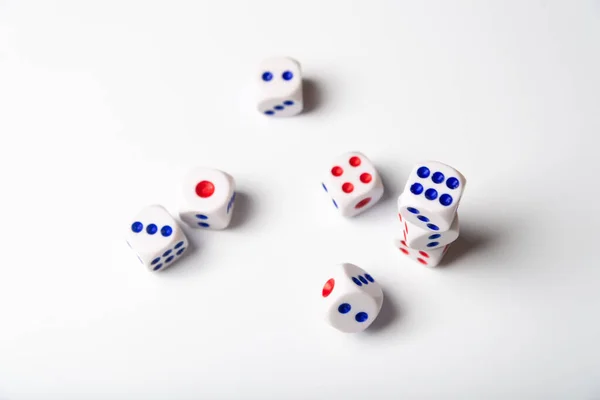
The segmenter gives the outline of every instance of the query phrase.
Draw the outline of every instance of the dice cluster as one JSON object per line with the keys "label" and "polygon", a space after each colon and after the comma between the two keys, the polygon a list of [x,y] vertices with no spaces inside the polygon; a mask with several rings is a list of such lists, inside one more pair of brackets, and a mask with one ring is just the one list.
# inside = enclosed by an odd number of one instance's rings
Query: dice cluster
{"label": "dice cluster", "polygon": [[[398,237],[394,238],[394,244],[401,252],[420,264],[433,267],[439,264],[450,246],[459,236],[459,220],[457,211],[466,183],[464,176],[451,166],[435,161],[426,161],[416,165],[410,174],[404,190],[398,199]],[[350,262],[337,265],[321,289],[326,319],[331,326],[342,332],[353,333],[362,331],[369,327],[380,313],[384,295],[381,287],[371,274]],[[234,178],[224,171],[206,167],[196,167],[185,176],[178,216],[181,221],[192,228],[199,229],[220,230],[228,227],[232,218],[236,197],[236,186]],[[355,217],[377,204],[384,192],[383,182],[375,166],[362,152],[348,152],[336,157],[323,174],[321,185],[337,211],[344,217]],[[188,240],[176,219],[162,205],[151,205],[144,208],[127,224],[127,242],[143,265],[151,271],[162,271],[177,262],[188,248]],[[268,117],[288,117],[299,114],[303,108],[301,68],[298,62],[290,58],[271,58],[261,64],[258,79],[259,93],[258,110]]]}

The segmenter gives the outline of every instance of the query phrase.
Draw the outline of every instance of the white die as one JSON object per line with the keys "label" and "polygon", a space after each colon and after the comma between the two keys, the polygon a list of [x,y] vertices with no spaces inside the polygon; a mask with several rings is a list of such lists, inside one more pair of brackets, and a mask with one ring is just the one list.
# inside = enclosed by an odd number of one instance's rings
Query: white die
{"label": "white die", "polygon": [[295,59],[284,57],[275,57],[264,60],[260,65],[258,76],[258,110],[265,115],[275,117],[289,117],[299,114],[303,108],[303,90],[301,70],[300,64]]}
{"label": "white die", "polygon": [[449,229],[456,214],[466,183],[465,177],[458,171],[452,167],[436,161],[426,161],[416,165],[409,177],[398,205],[403,218],[417,225],[433,231],[445,231]]}
{"label": "white die", "polygon": [[383,292],[381,287],[370,274],[353,264],[344,263],[337,266],[330,279],[327,280],[322,289],[323,305],[325,309],[326,321],[334,328],[345,333],[354,333],[362,331],[369,327],[379,314],[383,301]]}
{"label": "white die", "polygon": [[353,217],[365,211],[377,203],[381,198],[384,191],[384,187],[380,176],[371,161],[363,154],[359,152],[349,152],[340,156],[328,167],[322,182],[323,189],[328,193],[332,200],[334,205],[344,217]]}
{"label": "white die", "polygon": [[444,256],[447,252],[450,246],[451,245],[446,245],[442,247],[432,250],[419,250],[410,248],[404,240],[400,239],[395,239],[394,242],[395,247],[399,249],[400,252],[407,256],[414,261],[426,266],[433,267],[437,266],[442,260]]}
{"label": "white die", "polygon": [[144,208],[130,221],[127,227],[126,241],[135,253],[142,264],[152,271],[161,271],[174,264],[186,250],[188,247],[188,241],[183,231],[176,221],[168,212],[165,208],[159,205],[152,205]]}
{"label": "white die", "polygon": [[455,217],[449,230],[441,232],[434,232],[414,224],[404,219],[401,214],[398,214],[402,234],[401,238],[405,241],[410,248],[420,250],[433,250],[454,242],[458,238],[460,227],[458,213]]}
{"label": "white die", "polygon": [[179,214],[181,220],[191,227],[201,229],[221,230],[228,227],[233,214],[236,194],[235,189],[235,182],[232,176],[222,171],[211,168],[199,167],[193,169],[185,176],[183,184],[183,192]]}

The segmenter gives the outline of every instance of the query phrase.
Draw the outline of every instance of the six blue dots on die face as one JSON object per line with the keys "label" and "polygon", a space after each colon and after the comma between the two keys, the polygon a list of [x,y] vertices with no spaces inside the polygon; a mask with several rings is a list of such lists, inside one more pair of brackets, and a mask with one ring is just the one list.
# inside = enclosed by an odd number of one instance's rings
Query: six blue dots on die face
{"label": "six blue dots on die face", "polygon": [[174,258],[174,256],[172,255],[168,257],[165,261],[165,263],[167,263],[171,262]]}
{"label": "six blue dots on die face", "polygon": [[371,275],[367,274],[365,274],[366,279],[371,282],[374,282],[374,280]]}
{"label": "six blue dots on die face", "polygon": [[153,269],[155,271],[159,270],[163,265],[164,264],[160,264],[156,265]]}
{"label": "six blue dots on die face", "polygon": [[158,257],[154,259],[151,263],[151,265],[155,265],[156,264],[160,261],[160,257]]}
{"label": "six blue dots on die face", "polygon": [[182,241],[178,242],[174,247],[176,249],[177,249],[182,246],[183,246],[184,242]]}
{"label": "six blue dots on die face", "polygon": [[438,231],[439,229],[439,227],[437,225],[429,223],[428,225],[427,223],[427,227],[432,230],[434,231]]}
{"label": "six blue dots on die face", "polygon": [[434,235],[430,235],[428,239],[430,240],[434,240],[440,238],[441,236],[441,234],[432,234]]}
{"label": "six blue dots on die face", "polygon": [[[423,166],[417,169],[417,176],[423,179],[428,178],[431,174],[431,180],[436,184],[440,184],[444,182],[445,178],[444,174],[438,170],[432,174],[428,167]],[[460,186],[460,181],[455,177],[451,177],[446,180],[446,185],[449,189],[454,190]],[[439,197],[440,204],[447,206],[451,205],[453,201],[452,195],[444,194]],[[415,195],[420,195],[424,190],[423,184],[415,183],[411,186],[410,191]],[[435,200],[438,196],[438,192],[433,189],[429,189],[425,191],[425,197],[430,200]]]}
{"label": "six blue dots on die face", "polygon": [[176,254],[178,256],[182,254],[185,250],[185,248],[182,248],[178,250]]}
{"label": "six blue dots on die face", "polygon": [[168,255],[172,253],[172,249],[171,251],[170,249],[166,251],[163,255],[163,257],[167,257]]}
{"label": "six blue dots on die face", "polygon": [[366,278],[362,276],[359,276],[360,281],[364,284],[367,285],[368,285],[368,282]]}
{"label": "six blue dots on die face", "polygon": [[429,218],[425,217],[427,216],[420,215],[416,218],[423,222],[429,222]]}
{"label": "six blue dots on die face", "polygon": [[352,277],[353,282],[357,285],[359,286],[363,286],[362,285],[361,281],[357,278],[356,277]]}

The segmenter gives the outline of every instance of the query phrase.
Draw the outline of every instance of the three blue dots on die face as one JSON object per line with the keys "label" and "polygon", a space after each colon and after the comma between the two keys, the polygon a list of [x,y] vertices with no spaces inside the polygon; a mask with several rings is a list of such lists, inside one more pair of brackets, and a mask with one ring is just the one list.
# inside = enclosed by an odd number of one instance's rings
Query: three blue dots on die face
{"label": "three blue dots on die face", "polygon": [[371,275],[367,274],[363,275],[365,276],[360,275],[357,277],[352,277],[351,279],[357,286],[368,285],[370,281],[372,284],[374,281],[373,277]]}
{"label": "three blue dots on die face", "polygon": [[[139,221],[135,221],[131,226],[132,232],[136,233],[140,233],[144,229],[144,225]],[[165,237],[170,237],[173,232],[172,227],[168,225],[164,225],[160,230],[161,235]],[[146,226],[146,233],[150,235],[155,235],[158,231],[158,225],[151,223]]]}

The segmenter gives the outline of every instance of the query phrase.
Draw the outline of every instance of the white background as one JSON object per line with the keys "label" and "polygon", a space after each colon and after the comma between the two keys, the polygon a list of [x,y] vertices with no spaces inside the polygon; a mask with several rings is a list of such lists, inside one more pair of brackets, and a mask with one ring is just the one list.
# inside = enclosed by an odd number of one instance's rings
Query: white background
{"label": "white background", "polygon": [[[2,262],[0,269],[0,399],[300,399],[600,399],[599,141],[600,127],[600,1],[591,1],[266,1],[102,1],[0,1],[0,175]],[[123,240],[132,217],[143,205],[159,203],[175,214],[181,176],[195,164],[221,168],[235,176],[240,193],[231,230],[188,232],[195,250],[163,274],[145,271]],[[395,202],[414,163],[426,158],[450,163],[469,179],[461,206],[462,236],[449,252],[444,267],[429,270],[405,258],[391,243],[396,230]],[[386,300],[379,318],[368,331],[354,335],[341,334],[324,324],[319,294],[333,264],[348,261],[362,266],[384,285]],[[380,204],[353,220],[339,217],[319,184],[332,159],[348,150],[364,151],[377,166],[388,190]],[[257,113],[250,87],[260,60],[275,55],[289,55],[301,61],[306,80],[307,113],[291,119],[274,120]]]}

